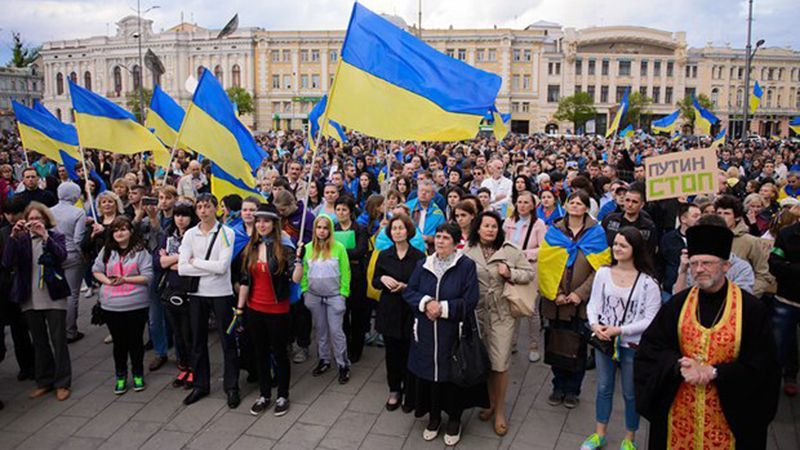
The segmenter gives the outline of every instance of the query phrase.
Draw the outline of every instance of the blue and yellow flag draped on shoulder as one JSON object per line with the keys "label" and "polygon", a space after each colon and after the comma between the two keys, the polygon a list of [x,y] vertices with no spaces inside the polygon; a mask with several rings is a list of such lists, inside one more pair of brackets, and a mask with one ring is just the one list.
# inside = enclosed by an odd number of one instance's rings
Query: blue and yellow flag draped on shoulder
{"label": "blue and yellow flag draped on shoulder", "polygon": [[677,110],[666,116],[651,123],[651,129],[653,133],[666,133],[671,134],[674,130],[677,125],[678,119],[680,114],[680,110]]}
{"label": "blue and yellow flag draped on shoulder", "polygon": [[475,138],[486,113],[495,110],[495,101],[502,82],[499,76],[478,69],[441,53],[406,31],[401,29],[359,4],[355,2],[345,38],[331,91],[328,96],[327,117],[347,127],[377,138],[392,140],[441,141],[455,141]]}
{"label": "blue and yellow flag draped on shoulder", "polygon": [[146,128],[137,122],[134,115],[109,100],[74,83],[70,79],[69,86],[71,99],[75,114],[75,122],[81,147],[94,148],[122,154],[133,154],[145,151],[151,151],[155,154],[167,152],[159,140]]}
{"label": "blue and yellow flag draped on shoulder", "polygon": [[15,115],[21,140],[24,148],[41,154],[58,163],[63,163],[62,152],[70,155],[74,158],[79,158],[79,146],[78,137],[75,127],[61,122],[41,105],[35,106],[33,110],[13,100],[12,105]]}
{"label": "blue and yellow flag draped on shoulder", "polygon": [[606,133],[605,137],[608,138],[612,135],[618,130],[627,111],[629,106],[629,101],[628,97],[629,93],[629,88],[626,88],[623,95],[622,99],[617,109],[613,120]]}
{"label": "blue and yellow flag draped on shoulder", "polygon": [[694,118],[695,134],[710,135],[711,133],[710,129],[712,125],[716,124],[720,120],[712,113],[701,106],[694,95],[691,95],[694,113]]}
{"label": "blue and yellow flag draped on shoulder", "polygon": [[749,111],[752,115],[757,109],[760,104],[763,95],[763,91],[758,82],[759,81],[755,81],[753,88],[753,92],[751,94],[749,98]]}
{"label": "blue and yellow flag draped on shoulder", "polygon": [[252,134],[236,115],[233,105],[218,80],[216,80],[208,69],[204,68],[191,102],[187,110],[180,129],[181,142],[206,157],[210,158],[223,170],[233,177],[242,180],[247,186],[256,186],[253,172],[261,163],[266,154],[257,144]]}
{"label": "blue and yellow flag draped on shoulder", "polygon": [[596,270],[600,267],[611,263],[611,254],[604,231],[600,224],[596,224],[583,233],[576,243],[556,226],[549,227],[540,249],[538,258],[539,290],[542,295],[549,300],[555,300],[565,268],[570,267],[574,264],[579,250],[583,253],[591,266]]}

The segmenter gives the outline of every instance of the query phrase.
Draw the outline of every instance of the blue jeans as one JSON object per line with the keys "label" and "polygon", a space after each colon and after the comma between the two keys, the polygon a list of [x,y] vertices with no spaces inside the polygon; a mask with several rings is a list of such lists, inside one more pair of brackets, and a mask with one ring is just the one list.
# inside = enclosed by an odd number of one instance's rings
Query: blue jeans
{"label": "blue jeans", "polygon": [[150,293],[151,298],[149,312],[149,335],[153,345],[155,355],[159,357],[165,357],[168,353],[168,343],[166,327],[166,320],[163,305],[159,297],[155,292],[155,288],[151,288]]}
{"label": "blue jeans", "polygon": [[621,382],[625,407],[625,424],[627,431],[634,432],[638,430],[640,418],[636,411],[634,384],[634,363],[635,349],[620,347],[620,362],[618,363],[602,352],[595,350],[595,358],[597,374],[596,421],[608,425],[613,404],[616,370],[620,368]]}
{"label": "blue jeans", "polygon": [[798,372],[798,356],[797,333],[798,324],[800,324],[800,308],[787,305],[776,300],[774,303],[773,318],[774,334],[784,378],[796,380]]}

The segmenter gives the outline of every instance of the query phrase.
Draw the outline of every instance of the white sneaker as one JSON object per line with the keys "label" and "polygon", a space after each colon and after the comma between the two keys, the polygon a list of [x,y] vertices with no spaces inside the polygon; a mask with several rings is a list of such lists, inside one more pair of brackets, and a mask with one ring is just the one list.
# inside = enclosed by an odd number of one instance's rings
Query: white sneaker
{"label": "white sneaker", "polygon": [[540,355],[538,351],[536,350],[530,350],[528,356],[529,362],[534,363],[540,360]]}
{"label": "white sneaker", "polygon": [[113,343],[113,338],[110,334],[105,337],[103,342],[106,344],[110,344]]}
{"label": "white sneaker", "polygon": [[83,281],[82,279],[81,283],[81,287],[80,291],[81,293],[85,293],[89,288],[86,284],[84,279]]}
{"label": "white sneaker", "polygon": [[83,291],[84,298],[86,298],[87,299],[92,297],[94,293],[93,294],[93,290],[91,287],[87,287],[86,291],[84,293]]}

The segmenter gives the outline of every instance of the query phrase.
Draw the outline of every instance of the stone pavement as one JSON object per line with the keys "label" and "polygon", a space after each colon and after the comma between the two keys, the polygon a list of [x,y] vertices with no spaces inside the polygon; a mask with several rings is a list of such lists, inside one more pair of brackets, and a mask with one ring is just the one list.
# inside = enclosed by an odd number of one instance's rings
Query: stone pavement
{"label": "stone pavement", "polygon": [[[187,391],[172,388],[170,383],[176,372],[173,362],[146,376],[148,387],[144,392],[115,396],[112,391],[113,375],[112,346],[103,343],[107,329],[88,325],[88,314],[93,300],[82,300],[81,329],[87,334],[86,338],[70,346],[73,367],[73,390],[70,400],[59,402],[51,395],[35,400],[26,398],[33,382],[16,382],[17,369],[8,334],[9,354],[0,367],[0,398],[7,404],[0,414],[0,448],[47,449],[102,449],[121,450],[131,448],[160,449],[291,449],[320,448],[342,450],[354,448],[375,449],[443,449],[442,437],[432,442],[423,441],[421,435],[426,422],[400,411],[388,412],[383,408],[387,392],[382,348],[367,347],[362,361],[353,366],[351,381],[339,386],[333,370],[318,379],[310,375],[314,360],[292,367],[291,409],[285,417],[277,418],[269,412],[256,418],[248,413],[257,395],[256,386],[241,380],[243,402],[237,410],[228,410],[221,387],[221,352],[215,336],[212,341],[212,394],[189,408],[180,403]],[[550,407],[545,401],[550,392],[550,371],[543,363],[529,364],[521,351],[515,356],[507,400],[510,424],[508,435],[501,439],[494,434],[489,423],[480,422],[475,411],[465,412],[461,449],[578,449],[582,441],[594,428],[595,371],[588,371],[580,406],[571,411],[561,407]],[[800,449],[800,398],[790,400],[782,396],[778,415],[770,434],[769,449],[792,450]],[[622,403],[618,384],[611,424],[609,449],[618,448],[623,428]],[[647,423],[643,420],[639,435],[642,449],[646,449]]]}

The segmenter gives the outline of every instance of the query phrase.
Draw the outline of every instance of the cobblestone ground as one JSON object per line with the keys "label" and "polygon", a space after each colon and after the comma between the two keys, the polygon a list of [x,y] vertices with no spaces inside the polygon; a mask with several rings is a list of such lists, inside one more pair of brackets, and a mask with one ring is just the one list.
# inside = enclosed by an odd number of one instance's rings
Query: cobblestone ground
{"label": "cobblestone ground", "polygon": [[[424,442],[421,436],[425,423],[399,411],[389,412],[383,408],[387,393],[382,349],[368,346],[361,361],[353,367],[351,381],[339,386],[332,371],[319,379],[310,376],[314,360],[292,367],[291,409],[287,415],[277,419],[270,413],[255,417],[248,412],[257,395],[257,387],[241,378],[243,403],[236,411],[227,408],[221,386],[221,353],[216,338],[212,335],[212,394],[189,408],[180,403],[187,391],[172,388],[170,383],[176,372],[173,361],[145,377],[149,387],[143,392],[115,396],[112,391],[113,375],[112,346],[102,343],[108,330],[88,325],[88,313],[93,300],[82,300],[82,314],[78,322],[87,337],[70,346],[73,372],[73,391],[70,399],[59,403],[52,395],[32,401],[27,396],[34,383],[16,381],[17,369],[8,332],[6,338],[10,353],[0,367],[0,397],[7,405],[0,413],[0,448],[47,449],[114,449],[140,448],[155,449],[291,449],[322,448],[340,450],[354,448],[377,449],[412,449],[445,448],[441,438],[431,442]],[[541,363],[529,364],[525,352],[515,354],[507,400],[510,421],[508,435],[498,438],[489,424],[478,420],[476,411],[465,412],[464,432],[458,449],[578,449],[582,441],[594,428],[595,371],[587,372],[581,404],[573,410],[547,405],[546,399],[550,392],[550,370]],[[769,449],[792,450],[800,449],[800,400],[781,397],[779,413],[770,433]],[[611,422],[609,449],[618,448],[622,433],[622,403],[618,385]],[[640,433],[641,449],[646,448],[647,424],[643,419]],[[153,355],[148,351],[145,362]]]}

